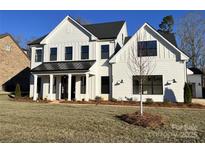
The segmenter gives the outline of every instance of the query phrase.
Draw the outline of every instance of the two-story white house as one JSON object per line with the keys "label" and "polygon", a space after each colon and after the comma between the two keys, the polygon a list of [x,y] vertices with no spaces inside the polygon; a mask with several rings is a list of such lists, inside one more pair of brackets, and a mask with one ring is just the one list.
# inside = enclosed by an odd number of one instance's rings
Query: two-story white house
{"label": "two-story white house", "polygon": [[162,35],[146,23],[132,36],[128,37],[126,22],[122,21],[84,25],[81,24],[69,16],[68,16],[48,34],[40,38],[29,43],[31,50],[31,68],[32,73],[30,85],[30,96],[35,100],[39,98],[53,100],[59,100],[63,99],[72,100],[94,100],[97,95],[106,100],[113,98],[120,100],[125,100],[130,99],[139,100],[139,73],[133,74],[128,67],[129,56],[131,51],[138,52],[138,50],[142,53],[143,57],[152,57],[153,64],[154,68],[152,72],[145,77],[143,84],[143,99],[151,98],[155,101],[161,101],[168,100],[172,101],[183,102],[184,85],[187,80],[186,63],[188,60],[188,56],[178,49],[172,35]]}

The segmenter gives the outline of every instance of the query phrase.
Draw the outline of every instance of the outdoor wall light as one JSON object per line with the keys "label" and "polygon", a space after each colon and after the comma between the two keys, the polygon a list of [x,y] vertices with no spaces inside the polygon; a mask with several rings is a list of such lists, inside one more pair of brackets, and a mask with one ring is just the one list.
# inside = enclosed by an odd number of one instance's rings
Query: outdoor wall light
{"label": "outdoor wall light", "polygon": [[178,82],[174,79],[172,80],[168,80],[166,84],[166,85],[170,85],[171,83],[169,82],[176,83]]}
{"label": "outdoor wall light", "polygon": [[123,83],[125,82],[123,80],[118,80],[120,81],[117,81],[115,85],[121,85],[119,84]]}

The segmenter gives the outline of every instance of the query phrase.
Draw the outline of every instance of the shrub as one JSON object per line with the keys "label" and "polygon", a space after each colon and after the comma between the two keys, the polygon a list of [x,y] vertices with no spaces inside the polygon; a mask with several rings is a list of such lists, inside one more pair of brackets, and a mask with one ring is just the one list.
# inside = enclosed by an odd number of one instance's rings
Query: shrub
{"label": "shrub", "polygon": [[15,96],[16,98],[20,98],[21,96],[21,91],[20,86],[17,82],[15,90]]}
{"label": "shrub", "polygon": [[96,102],[98,102],[102,101],[102,97],[98,96],[96,96],[95,99]]}
{"label": "shrub", "polygon": [[164,99],[164,104],[170,104],[172,102],[170,100],[166,99]]}
{"label": "shrub", "polygon": [[112,97],[110,101],[113,102],[117,102],[117,99],[113,98]]}
{"label": "shrub", "polygon": [[146,103],[150,104],[153,103],[153,99],[151,98],[147,98],[145,102]]}
{"label": "shrub", "polygon": [[190,85],[187,83],[185,83],[184,90],[184,103],[191,103],[192,101],[192,97]]}

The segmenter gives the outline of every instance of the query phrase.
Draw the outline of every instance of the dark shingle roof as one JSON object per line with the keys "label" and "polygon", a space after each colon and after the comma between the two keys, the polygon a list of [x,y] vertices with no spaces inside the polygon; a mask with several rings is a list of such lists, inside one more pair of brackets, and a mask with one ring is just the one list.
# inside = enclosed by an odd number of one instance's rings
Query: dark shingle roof
{"label": "dark shingle roof", "polygon": [[43,36],[28,43],[28,45],[33,45],[40,44],[40,42],[49,34],[47,34]]}
{"label": "dark shingle roof", "polygon": [[117,38],[118,35],[122,27],[125,22],[126,21],[116,21],[118,22],[113,22],[101,23],[95,24],[83,25],[81,25],[85,28],[99,39],[113,39]]}
{"label": "dark shingle roof", "polygon": [[176,47],[177,47],[177,42],[176,41],[175,34],[173,33],[165,33],[157,31],[161,34],[161,35],[171,43]]}
{"label": "dark shingle roof", "polygon": [[192,67],[193,68],[188,68],[195,74],[203,74],[203,73],[200,69]]}
{"label": "dark shingle roof", "polygon": [[[99,39],[113,39],[117,38],[117,36],[120,31],[122,27],[125,22],[126,21],[118,21],[114,22],[100,23],[95,24],[83,25],[82,26],[94,35]],[[30,42],[30,43],[27,44],[29,45],[33,45],[40,44],[40,42],[49,34],[45,35],[35,40]]]}
{"label": "dark shingle roof", "polygon": [[56,71],[64,71],[75,70],[79,70],[84,71],[89,70],[91,66],[95,63],[95,60],[89,60],[85,61],[69,61],[53,62],[45,62],[35,68],[31,70],[32,72],[49,71],[55,72]]}
{"label": "dark shingle roof", "polygon": [[0,34],[0,39],[10,35],[9,33],[4,33],[6,34]]}
{"label": "dark shingle roof", "polygon": [[132,36],[127,36],[129,37],[125,37],[124,44],[124,45],[129,41]]}

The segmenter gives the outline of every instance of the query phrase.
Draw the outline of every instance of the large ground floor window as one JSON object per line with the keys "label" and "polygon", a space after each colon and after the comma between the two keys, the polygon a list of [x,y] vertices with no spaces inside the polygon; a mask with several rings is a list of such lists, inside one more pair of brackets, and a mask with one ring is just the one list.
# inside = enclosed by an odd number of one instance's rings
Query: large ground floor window
{"label": "large ground floor window", "polygon": [[[163,79],[162,75],[151,75],[149,76],[143,76],[142,79],[143,77],[142,89],[142,93],[146,95],[146,94],[148,95],[152,95],[163,94]],[[133,76],[133,94],[140,94],[140,76]]]}

